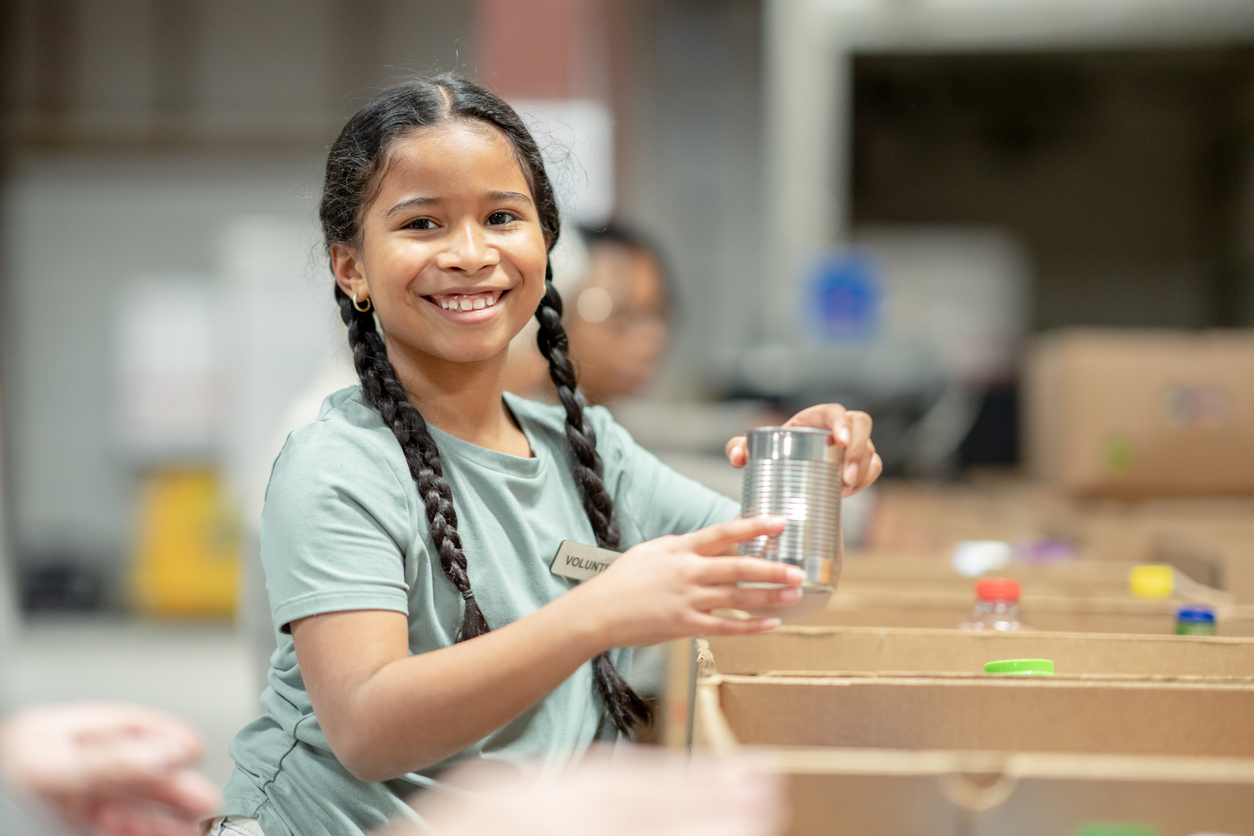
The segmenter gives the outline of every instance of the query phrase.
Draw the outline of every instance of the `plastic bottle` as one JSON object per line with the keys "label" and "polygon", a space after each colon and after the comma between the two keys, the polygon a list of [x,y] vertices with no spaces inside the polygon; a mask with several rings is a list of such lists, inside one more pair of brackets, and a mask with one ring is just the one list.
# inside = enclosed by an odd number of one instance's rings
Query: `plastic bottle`
{"label": "plastic bottle", "polygon": [[1020,586],[1018,580],[1003,578],[985,578],[978,581],[976,585],[977,602],[970,615],[959,625],[959,629],[981,630],[1012,631],[1033,630],[1031,626],[1024,618],[1019,608]]}
{"label": "plastic bottle", "polygon": [[1213,636],[1217,634],[1215,614],[1213,608],[1203,605],[1190,604],[1178,606],[1175,634],[1182,635],[1192,635]]}

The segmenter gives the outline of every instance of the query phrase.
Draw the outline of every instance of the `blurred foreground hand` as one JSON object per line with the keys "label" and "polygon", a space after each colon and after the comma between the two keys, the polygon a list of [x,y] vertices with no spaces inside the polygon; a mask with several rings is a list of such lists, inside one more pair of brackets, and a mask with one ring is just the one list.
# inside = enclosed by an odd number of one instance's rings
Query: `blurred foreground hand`
{"label": "blurred foreground hand", "polygon": [[[414,801],[415,808],[440,836],[477,836],[508,833],[512,836],[775,836],[781,833],[788,818],[781,779],[753,760],[738,758],[719,759],[640,748],[593,749],[579,766],[539,780],[504,766],[481,762],[449,775],[450,791],[426,792]],[[399,825],[379,836],[409,836],[420,831]]]}
{"label": "blurred foreground hand", "polygon": [[219,792],[207,779],[189,768],[202,755],[203,745],[199,732],[178,717],[140,706],[108,703],[80,703],[34,707],[19,711],[0,724],[0,781],[16,799],[44,807],[68,827],[109,836],[196,836],[197,822],[215,806]]}

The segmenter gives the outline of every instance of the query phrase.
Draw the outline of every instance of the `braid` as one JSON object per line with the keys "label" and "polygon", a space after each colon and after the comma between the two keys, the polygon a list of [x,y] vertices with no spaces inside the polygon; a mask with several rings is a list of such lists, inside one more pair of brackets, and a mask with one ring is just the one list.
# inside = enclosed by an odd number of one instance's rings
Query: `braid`
{"label": "braid", "polygon": [[549,364],[550,375],[566,413],[566,434],[574,455],[572,466],[580,491],[584,508],[593,526],[599,548],[617,549],[621,531],[613,517],[612,502],[603,485],[603,465],[597,452],[595,432],[583,415],[587,404],[583,392],[577,388],[576,376],[569,354],[567,336],[561,321],[562,300],[551,280],[551,266],[546,274],[546,292],[536,313],[540,326],[537,341],[541,352]]}
{"label": "braid", "polygon": [[[579,389],[568,349],[568,339],[561,321],[562,300],[551,280],[551,264],[546,271],[546,292],[535,314],[540,326],[537,338],[539,349],[549,364],[550,374],[566,413],[566,434],[573,453],[571,464],[585,511],[593,527],[598,547],[616,550],[620,539],[620,529],[613,516],[613,504],[604,484],[604,467],[596,448],[595,431],[584,415],[587,400]],[[630,737],[636,725],[647,724],[652,720],[652,709],[626,682],[611,662],[608,653],[601,653],[593,661],[596,686],[608,713],[620,733]]]}
{"label": "braid", "polygon": [[385,346],[375,327],[373,313],[357,311],[349,297],[337,286],[335,292],[342,318],[348,327],[348,339],[353,350],[354,362],[367,403],[378,411],[400,445],[425,507],[427,517],[442,569],[459,591],[464,601],[464,615],[457,639],[458,642],[484,634],[490,630],[475,598],[468,578],[467,562],[457,530],[457,519],[450,487],[443,477],[438,449],[421,414],[409,401],[386,354]]}

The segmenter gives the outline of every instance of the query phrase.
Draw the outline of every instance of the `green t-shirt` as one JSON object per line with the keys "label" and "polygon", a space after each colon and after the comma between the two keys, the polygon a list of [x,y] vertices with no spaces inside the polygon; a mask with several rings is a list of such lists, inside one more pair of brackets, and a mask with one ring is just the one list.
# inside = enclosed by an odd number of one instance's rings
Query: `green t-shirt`
{"label": "green t-shirt", "polygon": [[[539,764],[543,770],[553,770],[580,756],[597,737],[614,737],[596,693],[589,663],[523,715],[446,762],[384,783],[364,783],[351,776],[331,752],[310,703],[286,624],[319,613],[364,609],[389,610],[407,614],[411,654],[452,645],[461,623],[463,600],[435,558],[424,509],[398,443],[356,386],[330,395],[316,420],[292,432],[273,467],[261,524],[261,553],[278,644],[262,698],[267,713],[242,729],[229,749],[237,765],[225,788],[222,813],[257,817],[266,836],[356,835],[398,816],[414,816],[402,799],[418,788],[430,785],[452,763],[474,757]],[[453,495],[472,588],[490,626],[497,628],[531,613],[570,589],[574,582],[551,574],[549,566],[561,541],[596,542],[571,471],[562,409],[507,395],[504,399],[529,441],[534,457],[520,458],[482,448],[431,427]],[[664,535],[687,532],[736,517],[738,505],[667,468],[641,447],[601,408],[587,409],[593,427],[625,547]],[[630,650],[615,650],[611,658],[626,676]]]}

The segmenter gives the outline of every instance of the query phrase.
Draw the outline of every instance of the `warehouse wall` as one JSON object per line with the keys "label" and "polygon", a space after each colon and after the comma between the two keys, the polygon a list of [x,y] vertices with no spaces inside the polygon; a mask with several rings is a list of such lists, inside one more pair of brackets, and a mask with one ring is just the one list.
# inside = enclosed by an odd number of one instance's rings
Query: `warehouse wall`
{"label": "warehouse wall", "polygon": [[[314,228],[316,198],[326,146],[352,110],[374,91],[405,74],[428,69],[473,69],[471,4],[402,0],[216,0],[197,4],[136,0],[12,0],[0,5],[3,179],[0,183],[0,234],[6,502],[12,511],[8,536],[17,563],[26,568],[60,563],[84,567],[104,583],[106,602],[119,600],[123,565],[133,536],[136,490],[146,463],[128,455],[118,441],[112,323],[130,282],[141,276],[212,279],[222,266],[221,235],[234,216],[256,213],[277,215]],[[311,282],[322,277],[321,259],[310,255]]]}
{"label": "warehouse wall", "polygon": [[663,389],[674,396],[693,397],[718,393],[743,347],[757,334],[763,296],[772,279],[769,253],[763,253],[763,222],[770,208],[762,205],[761,152],[761,11],[757,0],[731,0],[715,3],[693,0],[656,0],[639,4],[631,31],[639,50],[624,71],[627,80],[616,108],[630,131],[621,143],[619,190],[622,216],[655,236],[667,253],[680,290],[680,314]]}
{"label": "warehouse wall", "polygon": [[1074,324],[1197,327],[1254,323],[1254,277],[1249,256],[1249,150],[1254,142],[1254,53],[1243,47],[965,55],[867,55],[855,60],[853,196],[854,223],[994,223],[1016,234],[1028,249],[1035,265],[1034,323],[1037,330]]}

